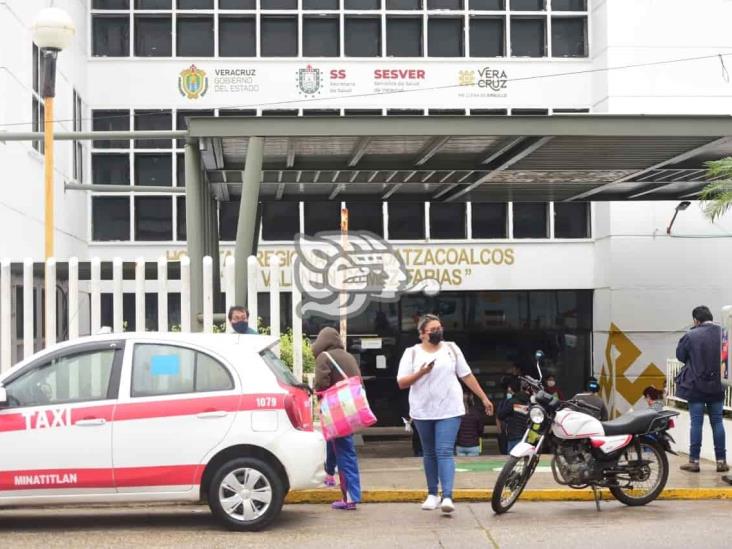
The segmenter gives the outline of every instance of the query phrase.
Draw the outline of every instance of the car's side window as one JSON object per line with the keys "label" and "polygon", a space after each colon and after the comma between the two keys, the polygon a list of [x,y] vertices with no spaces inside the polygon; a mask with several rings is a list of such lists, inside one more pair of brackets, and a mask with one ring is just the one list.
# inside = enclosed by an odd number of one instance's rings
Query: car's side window
{"label": "car's side window", "polygon": [[229,390],[234,388],[233,380],[225,367],[213,358],[203,353],[179,346],[156,344],[136,344],[133,357],[131,395],[135,397]]}
{"label": "car's side window", "polygon": [[10,407],[35,406],[90,401],[106,399],[115,358],[115,349],[105,349],[83,352],[59,357],[34,367],[19,377],[8,383],[6,387]]}

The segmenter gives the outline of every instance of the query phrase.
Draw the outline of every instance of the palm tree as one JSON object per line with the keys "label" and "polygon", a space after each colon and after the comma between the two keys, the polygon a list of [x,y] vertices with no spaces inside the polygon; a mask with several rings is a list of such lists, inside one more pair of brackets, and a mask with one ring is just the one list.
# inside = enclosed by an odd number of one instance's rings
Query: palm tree
{"label": "palm tree", "polygon": [[707,218],[714,221],[720,217],[732,207],[732,157],[727,157],[719,160],[704,162],[707,169],[707,177],[713,180],[704,187],[700,195],[703,211]]}

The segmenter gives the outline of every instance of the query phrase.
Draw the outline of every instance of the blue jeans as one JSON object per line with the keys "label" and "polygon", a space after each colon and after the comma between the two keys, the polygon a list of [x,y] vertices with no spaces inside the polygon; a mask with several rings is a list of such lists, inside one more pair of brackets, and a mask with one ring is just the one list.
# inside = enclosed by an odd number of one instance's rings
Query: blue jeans
{"label": "blue jeans", "polygon": [[481,447],[479,446],[470,447],[456,446],[456,452],[457,456],[464,456],[471,457],[480,456]]}
{"label": "blue jeans", "polygon": [[324,468],[327,475],[334,476],[336,469],[336,459],[335,452],[333,446],[329,441],[326,445],[326,459]]}
{"label": "blue jeans", "polygon": [[344,501],[359,503],[361,499],[361,493],[360,478],[358,460],[352,435],[348,436],[332,439],[327,443],[335,458],[339,476],[340,485]]}
{"label": "blue jeans", "polygon": [[507,442],[507,454],[510,454],[511,450],[519,443],[522,441],[522,437],[517,439],[509,439]]}
{"label": "blue jeans", "polygon": [[693,401],[688,402],[688,407],[691,421],[690,444],[690,460],[698,461],[700,457],[701,446],[702,442],[702,431],[705,407],[709,415],[713,436],[716,460],[726,460],[726,447],[725,432],[723,422],[723,410],[724,400],[718,401]]}
{"label": "blue jeans", "polygon": [[413,420],[418,431],[423,449],[423,461],[429,494],[437,496],[438,492],[438,481],[442,488],[442,498],[452,498],[455,470],[455,462],[453,454],[456,438],[461,422],[461,416],[436,420]]}

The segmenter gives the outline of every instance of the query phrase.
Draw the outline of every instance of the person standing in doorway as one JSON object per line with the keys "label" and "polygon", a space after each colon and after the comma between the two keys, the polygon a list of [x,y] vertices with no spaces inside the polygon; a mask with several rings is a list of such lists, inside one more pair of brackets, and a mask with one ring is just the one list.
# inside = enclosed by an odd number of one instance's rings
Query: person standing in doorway
{"label": "person standing in doorway", "polygon": [[507,442],[506,453],[510,454],[511,450],[522,440],[525,432],[528,420],[529,396],[525,392],[521,391],[521,385],[519,379],[511,379],[508,384],[506,394],[506,398],[499,405],[497,415],[501,422]]}
{"label": "person standing in doorway", "polygon": [[[417,324],[420,343],[405,350],[400,362],[397,377],[398,386],[402,389],[409,388],[410,413],[420,437],[423,449],[423,461],[429,494],[421,507],[425,510],[434,510],[439,506],[444,513],[453,512],[455,508],[452,499],[453,484],[455,472],[454,448],[462,417],[466,413],[459,379],[479,398],[487,414],[493,415],[493,405],[478,383],[459,348],[455,344],[443,341],[444,333],[439,316],[428,314],[421,317]],[[442,501],[438,496],[438,483],[442,489]]]}
{"label": "person standing in doorway", "polygon": [[[335,361],[348,377],[360,376],[360,368],[355,358],[345,350],[339,333],[333,327],[326,327],[321,330],[312,346],[312,350],[316,360],[314,386],[315,391],[324,391],[344,379],[330,361]],[[352,434],[332,439],[328,441],[328,473],[334,474],[333,461],[334,457],[339,477],[342,499],[333,503],[331,508],[341,510],[355,510],[361,498],[361,489],[358,459]]]}
{"label": "person standing in doorway", "polygon": [[247,308],[239,305],[233,305],[228,312],[228,319],[232,329],[235,333],[242,334],[257,334],[257,330],[249,325],[249,312]]}
{"label": "person standing in doorway", "polygon": [[720,358],[722,331],[720,326],[713,324],[713,315],[707,306],[698,306],[692,310],[693,326],[679,341],[676,351],[676,358],[684,364],[676,379],[678,397],[687,400],[691,423],[690,438],[689,463],[682,465],[681,469],[688,472],[700,472],[699,462],[702,440],[702,430],[705,408],[710,418],[718,472],[728,472],[729,468],[726,462],[726,442],[723,421],[724,387],[721,381]]}

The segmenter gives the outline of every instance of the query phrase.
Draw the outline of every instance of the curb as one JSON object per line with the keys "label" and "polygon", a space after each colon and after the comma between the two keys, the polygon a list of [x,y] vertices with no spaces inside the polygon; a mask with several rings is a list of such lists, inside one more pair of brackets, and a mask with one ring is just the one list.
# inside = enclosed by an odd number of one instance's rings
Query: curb
{"label": "curb", "polygon": [[[732,499],[732,488],[719,487],[715,488],[666,488],[657,499],[662,500],[717,500]],[[421,502],[426,496],[426,490],[377,489],[362,491],[362,503],[396,503]],[[524,501],[594,501],[592,490],[577,490],[561,489],[533,489],[525,490],[519,498]],[[339,497],[341,491],[330,489],[315,489],[290,492],[287,497],[285,503],[292,504],[330,504]],[[485,489],[456,489],[453,494],[454,501],[471,502],[489,502],[493,491]],[[602,490],[602,500],[613,500],[612,495],[606,490]]]}

